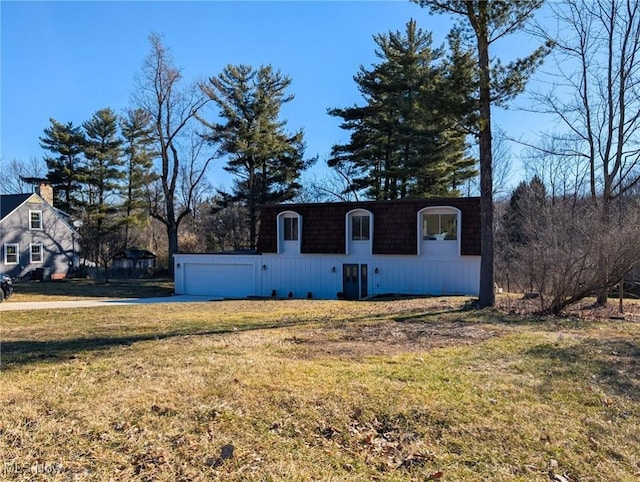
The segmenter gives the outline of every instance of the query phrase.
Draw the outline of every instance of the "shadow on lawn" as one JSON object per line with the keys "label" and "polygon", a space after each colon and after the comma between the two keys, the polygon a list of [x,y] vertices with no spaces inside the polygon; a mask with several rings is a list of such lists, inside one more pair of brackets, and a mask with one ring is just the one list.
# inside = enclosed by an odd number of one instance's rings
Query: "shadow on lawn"
{"label": "shadow on lawn", "polygon": [[13,300],[22,301],[37,301],[44,298],[51,299],[60,296],[66,299],[71,297],[84,298],[136,298],[169,296],[174,294],[173,280],[161,278],[141,279],[115,279],[107,283],[102,280],[75,278],[50,281],[36,281],[30,280],[14,282],[15,291]]}
{"label": "shadow on lawn", "polygon": [[162,333],[157,332],[124,336],[103,336],[88,338],[79,338],[45,341],[22,340],[8,341],[3,341],[0,345],[1,350],[0,367],[5,370],[28,364],[40,362],[55,362],[74,359],[86,352],[92,352],[114,348],[130,346],[141,342],[162,340],[180,337],[221,335],[246,331],[274,329],[308,324],[313,321],[301,320],[288,320],[275,323],[263,324],[251,324],[243,326],[224,326],[214,329],[193,329]]}
{"label": "shadow on lawn", "polygon": [[627,339],[587,339],[573,346],[565,347],[547,344],[539,345],[527,351],[527,355],[534,357],[546,364],[545,370],[550,381],[561,381],[565,378],[585,377],[591,377],[596,381],[612,390],[615,394],[628,397],[633,400],[640,401],[640,381],[637,376],[640,366],[640,345]]}

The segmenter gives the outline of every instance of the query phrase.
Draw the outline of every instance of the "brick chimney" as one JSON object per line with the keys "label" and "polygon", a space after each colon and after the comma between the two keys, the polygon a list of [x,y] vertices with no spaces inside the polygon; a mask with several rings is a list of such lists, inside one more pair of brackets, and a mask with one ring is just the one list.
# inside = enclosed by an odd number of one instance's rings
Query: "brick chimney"
{"label": "brick chimney", "polygon": [[53,206],[53,189],[51,185],[42,181],[36,189],[36,193],[42,197],[44,201],[45,201],[51,206]]}

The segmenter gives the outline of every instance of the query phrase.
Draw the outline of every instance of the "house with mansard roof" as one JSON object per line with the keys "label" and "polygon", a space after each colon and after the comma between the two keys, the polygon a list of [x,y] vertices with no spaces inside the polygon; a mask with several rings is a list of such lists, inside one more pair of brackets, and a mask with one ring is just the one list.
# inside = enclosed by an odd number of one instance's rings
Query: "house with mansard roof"
{"label": "house with mansard roof", "polygon": [[227,298],[258,297],[333,298],[358,299],[387,294],[428,295],[478,295],[481,246],[480,231],[480,198],[468,198],[441,198],[333,203],[264,205],[261,215],[258,248],[255,253],[175,254],[174,259],[175,293]]}

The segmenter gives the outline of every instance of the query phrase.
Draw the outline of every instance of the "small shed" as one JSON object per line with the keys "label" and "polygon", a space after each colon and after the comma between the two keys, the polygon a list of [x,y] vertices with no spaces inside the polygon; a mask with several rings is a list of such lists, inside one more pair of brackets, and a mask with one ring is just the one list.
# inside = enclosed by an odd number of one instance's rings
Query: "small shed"
{"label": "small shed", "polygon": [[157,258],[156,254],[148,250],[137,247],[130,247],[114,256],[111,269],[113,277],[120,275],[131,277],[138,277],[152,274],[156,267]]}

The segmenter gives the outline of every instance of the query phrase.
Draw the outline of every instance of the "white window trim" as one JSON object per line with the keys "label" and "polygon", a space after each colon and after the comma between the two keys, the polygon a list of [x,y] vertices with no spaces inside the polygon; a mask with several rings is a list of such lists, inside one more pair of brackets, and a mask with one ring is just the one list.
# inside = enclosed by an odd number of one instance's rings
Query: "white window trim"
{"label": "white window trim", "polygon": [[[19,244],[17,243],[5,243],[4,246],[4,264],[7,265],[15,265],[19,264],[20,256],[20,251]],[[17,261],[13,262],[8,261],[7,256],[7,248],[9,247],[12,246],[16,248],[16,260]]]}
{"label": "white window trim", "polygon": [[[348,212],[345,217],[345,237],[346,235],[345,244],[345,254],[350,254],[349,248],[352,243],[362,244],[369,243],[369,254],[373,254],[372,245],[373,247],[374,218],[373,213],[365,209],[358,208]],[[369,240],[352,240],[352,216],[369,216]]]}
{"label": "white window trim", "polygon": [[[41,243],[31,243],[29,246],[30,263],[33,264],[42,264],[44,261],[44,257],[43,244]],[[33,258],[33,253],[32,248],[35,246],[39,246],[40,250],[40,261],[34,261]]]}
{"label": "white window trim", "polygon": [[[284,243],[287,243],[288,247],[290,245],[297,244],[297,252],[299,255],[301,246],[302,232],[302,216],[296,212],[292,211],[283,211],[277,215],[277,251],[279,254],[284,252]],[[284,218],[298,218],[298,239],[285,241],[284,238]]]}
{"label": "white window trim", "polygon": [[457,243],[457,255],[461,256],[461,211],[457,208],[450,206],[435,206],[424,208],[417,213],[417,251],[418,255],[422,255],[423,231],[423,214],[456,214],[456,220],[457,240],[438,241],[428,241],[432,243]]}
{"label": "white window trim", "polygon": [[[43,219],[42,210],[29,210],[29,229],[31,230],[35,230],[39,231],[43,230]],[[32,213],[39,213],[39,215],[40,227],[36,228],[35,229],[32,225]]]}

